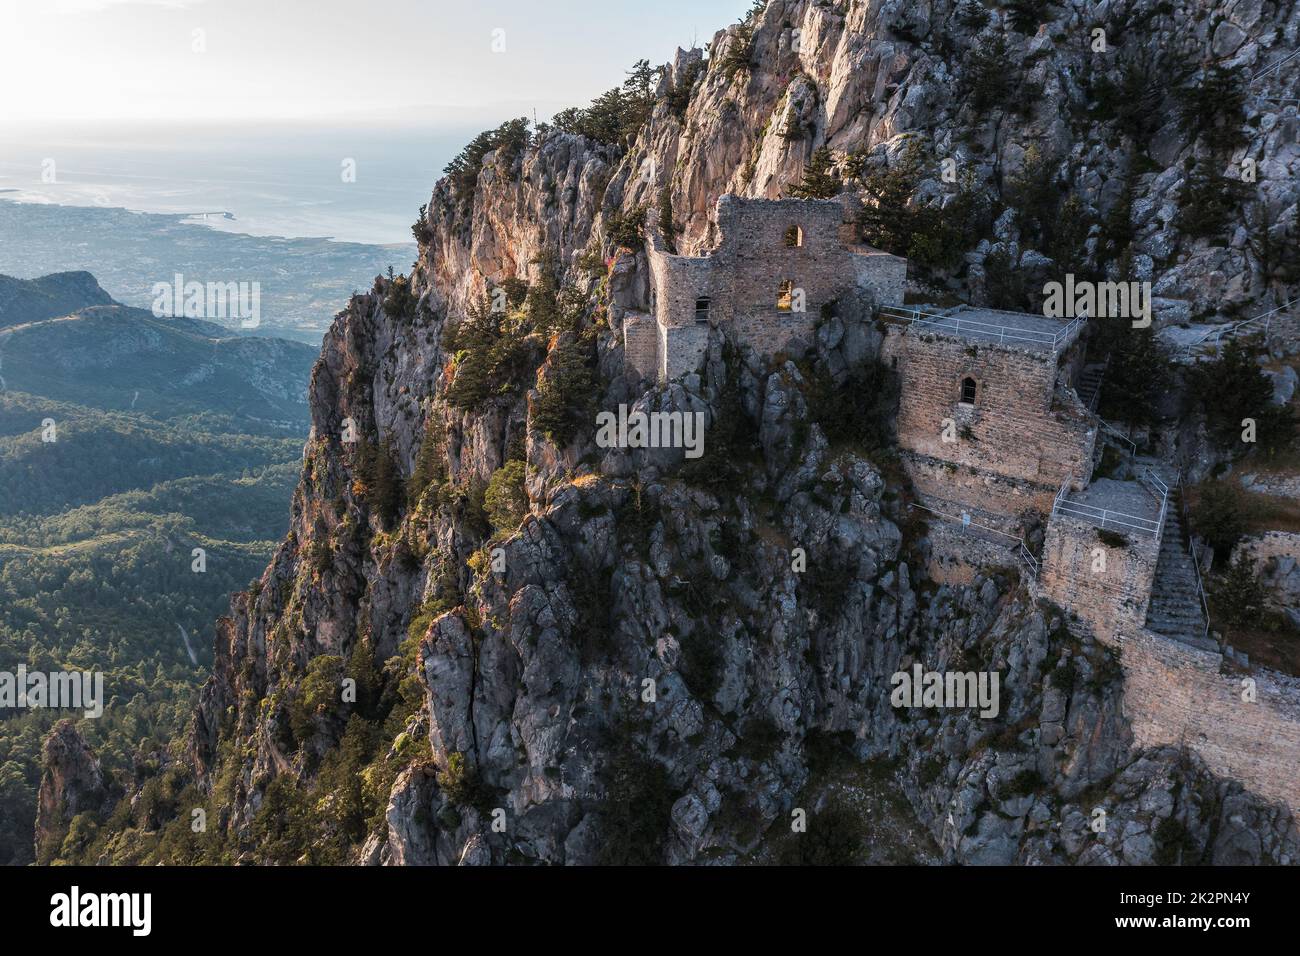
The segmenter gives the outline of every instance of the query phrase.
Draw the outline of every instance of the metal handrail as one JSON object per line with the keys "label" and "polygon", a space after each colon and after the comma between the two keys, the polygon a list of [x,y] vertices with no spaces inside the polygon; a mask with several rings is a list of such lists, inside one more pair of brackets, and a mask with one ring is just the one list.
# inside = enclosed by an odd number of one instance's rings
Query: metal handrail
{"label": "metal handrail", "polygon": [[1283,311],[1300,302],[1300,297],[1289,300],[1276,308],[1236,323],[1226,323],[1222,325],[1208,330],[1202,334],[1200,338],[1189,342],[1181,349],[1183,353],[1188,354],[1210,343],[1212,338],[1215,346],[1221,343],[1223,338],[1236,335],[1242,330],[1262,319],[1271,320],[1265,323],[1265,332],[1266,336],[1273,315]]}
{"label": "metal handrail", "polygon": [[879,309],[882,315],[906,321],[911,325],[927,326],[945,329],[959,335],[963,328],[984,335],[997,335],[1000,345],[1008,340],[1032,342],[1036,344],[1050,345],[1055,349],[1087,321],[1086,317],[1077,317],[1056,333],[1050,333],[991,324],[969,319],[962,319],[956,314],[926,312],[918,308],[905,308],[886,306]]}
{"label": "metal handrail", "polygon": [[1162,502],[1156,521],[1127,513],[1071,501],[1066,497],[1072,476],[1067,476],[1058,492],[1053,504],[1052,514],[1083,518],[1100,522],[1100,527],[1106,529],[1112,525],[1152,534],[1159,535],[1163,527],[1168,499],[1168,485],[1149,469],[1144,469],[1140,481],[1145,475],[1156,489],[1152,494]]}
{"label": "metal handrail", "polygon": [[[1039,572],[1039,561],[1029,550],[1024,539],[984,524],[975,521],[971,519],[968,523],[985,530],[1009,538],[1017,542],[1019,555],[1036,577]],[[909,508],[919,508],[958,524],[965,525],[960,517],[954,516],[930,507],[913,502],[908,504]]]}
{"label": "metal handrail", "polygon": [[1160,510],[1157,522],[1157,529],[1162,531],[1166,514],[1169,492],[1169,487],[1162,479],[1149,468],[1144,468],[1139,477],[1139,481],[1145,475],[1160,493],[1156,496],[1160,501]]}
{"label": "metal handrail", "polygon": [[1099,522],[1100,528],[1109,529],[1114,526],[1155,534],[1159,532],[1160,526],[1159,522],[1124,513],[1068,501],[1058,501],[1053,509],[1053,513],[1068,516],[1085,518]]}
{"label": "metal handrail", "polygon": [[1300,50],[1297,50],[1275,61],[1250,78],[1251,85],[1256,81],[1270,74],[1292,59],[1300,55]]}
{"label": "metal handrail", "polygon": [[1097,416],[1097,420],[1103,428],[1110,432],[1113,436],[1117,437],[1129,445],[1133,454],[1137,453],[1137,446],[1129,437],[1124,435],[1114,426]]}
{"label": "metal handrail", "polygon": [[[1195,547],[1195,542],[1190,515],[1185,496],[1180,495],[1180,501],[1182,516],[1188,533],[1188,549],[1193,565],[1196,579],[1198,595],[1200,599],[1205,619],[1205,625],[1202,636],[1208,640],[1210,631],[1210,614],[1198,557]],[[1181,468],[1177,474],[1176,483],[1181,493],[1182,487],[1182,473]]]}

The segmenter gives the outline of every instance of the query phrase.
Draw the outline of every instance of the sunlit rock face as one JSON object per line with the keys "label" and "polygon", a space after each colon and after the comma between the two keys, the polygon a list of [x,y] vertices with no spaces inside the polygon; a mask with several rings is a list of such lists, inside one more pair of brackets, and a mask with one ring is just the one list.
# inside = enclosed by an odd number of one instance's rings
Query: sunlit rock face
{"label": "sunlit rock face", "polygon": [[[1249,242],[1212,249],[1175,228],[1185,161],[1203,149],[1182,130],[1172,100],[1159,99],[1140,144],[1094,104],[1101,79],[1119,83],[1119,67],[1088,52],[1089,4],[1022,32],[995,24],[1018,93],[1013,109],[980,105],[962,70],[988,36],[958,20],[952,4],[773,2],[750,23],[714,35],[710,60],[682,51],[662,74],[652,115],[629,144],[604,145],[558,130],[486,154],[472,190],[443,179],[434,189],[406,304],[387,278],[349,302],[328,332],[310,386],[313,425],[287,538],[253,591],[237,596],[219,632],[216,667],[195,712],[187,765],[197,791],[223,808],[215,820],[230,859],[268,860],[267,822],[285,803],[282,780],[312,798],[296,860],[340,846],[348,863],[834,862],[840,846],[852,861],[1007,863],[1291,862],[1298,856],[1291,815],[1210,774],[1196,756],[1173,747],[1137,750],[1124,711],[1122,673],[1109,648],[1069,634],[1060,609],[1033,603],[1016,568],[986,569],[961,586],[930,581],[925,526],[910,512],[891,451],[828,435],[825,393],[850,394],[854,370],[876,359],[881,339],[869,316],[826,316],[801,362],[740,349],[724,327],[710,330],[697,373],[660,388],[624,366],[622,321],[651,313],[649,264],[637,241],[615,242],[613,223],[643,206],[655,217],[665,185],[685,255],[714,247],[708,221],[720,196],[783,197],[822,144],[867,172],[899,161],[912,134],[988,192],[997,225],[936,281],[975,298],[985,295],[985,261],[994,253],[1044,266],[1052,251],[1028,247],[1002,193],[1035,151],[1058,191],[1074,190],[1092,222],[1130,202],[1134,263],[1156,277],[1157,317],[1258,297],[1268,281]],[[463,399],[473,359],[461,324],[511,278],[538,288],[548,278],[585,294],[571,327],[526,328],[481,400]],[[1170,13],[1153,1],[1146,25],[1124,42],[1149,52],[1216,43],[1232,61],[1254,69],[1278,55],[1277,24],[1262,23],[1261,5],[1178,4]],[[594,410],[703,414],[708,428],[699,465],[670,449],[601,447],[594,438]],[[1284,118],[1251,96],[1245,145],[1269,174],[1258,188],[1265,214],[1294,220],[1297,150]],[[893,706],[890,680],[919,662],[927,670],[999,673],[997,717],[970,708]],[[573,355],[589,377],[563,394],[587,416],[563,439],[541,417],[555,381],[573,381]],[[491,527],[492,482],[518,460],[523,502],[506,525]],[[354,767],[362,813],[335,813],[349,798],[334,767]],[[939,202],[948,191],[936,167],[916,185],[919,200]],[[355,709],[335,691],[355,680]],[[369,721],[364,747],[352,719]]]}

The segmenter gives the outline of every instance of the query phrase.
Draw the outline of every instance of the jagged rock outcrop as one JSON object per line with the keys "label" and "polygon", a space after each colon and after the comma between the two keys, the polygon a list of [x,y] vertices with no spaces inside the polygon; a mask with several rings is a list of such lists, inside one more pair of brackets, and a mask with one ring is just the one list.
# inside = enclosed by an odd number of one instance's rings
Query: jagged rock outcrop
{"label": "jagged rock outcrop", "polygon": [[98,761],[70,718],[57,722],[44,742],[42,753],[43,770],[38,797],[35,838],[37,861],[44,861],[57,852],[74,818],[83,813],[98,813],[105,809],[110,795]]}
{"label": "jagged rock outcrop", "polygon": [[[880,337],[865,320],[828,319],[808,360],[762,362],[714,332],[701,375],[657,389],[622,373],[620,320],[648,307],[645,254],[607,234],[613,222],[669,191],[686,252],[708,247],[708,209],[723,192],[775,197],[799,180],[814,149],[824,144],[870,167],[898,161],[906,133],[918,133],[998,197],[1036,145],[1053,182],[1074,187],[1096,220],[1131,200],[1136,260],[1160,263],[1162,292],[1190,314],[1266,295],[1270,279],[1247,243],[1212,249],[1173,228],[1183,160],[1198,151],[1163,104],[1144,155],[1113,146],[1115,123],[1095,116],[1082,80],[1112,73],[1087,51],[1088,26],[1111,14],[1141,25],[1122,42],[1152,47],[1175,36],[1255,67],[1296,36],[1293,17],[1257,0],[1228,4],[1208,19],[1205,4],[1066,5],[1054,19],[1025,32],[996,26],[1024,111],[982,109],[955,75],[982,39],[955,20],[953,3],[774,1],[752,22],[715,35],[710,60],[682,51],[663,74],[651,117],[625,151],[554,129],[529,146],[488,152],[471,192],[446,179],[435,187],[407,304],[389,279],[350,302],[329,331],[311,382],[312,427],[288,536],[255,589],[234,599],[188,742],[197,798],[220,803],[220,833],[232,856],[291,861],[340,844],[353,862],[407,864],[901,860],[988,863],[1294,862],[1299,851],[1294,821],[1174,749],[1134,753],[1116,663],[1103,647],[1071,637],[1057,609],[1032,605],[1015,570],[990,569],[965,587],[925,580],[925,527],[910,510],[888,450],[828,437],[826,401],[874,356]],[[561,441],[566,414],[618,407],[704,415],[709,452],[695,463],[677,450],[599,448],[588,416]],[[927,670],[996,671],[1002,680],[997,717],[892,706],[891,676],[917,663]],[[528,328],[515,339],[475,311],[483,294],[511,279],[561,285],[585,294],[570,327]],[[1248,150],[1270,168],[1264,210],[1294,215],[1296,151],[1283,118],[1252,101]],[[1037,263],[1009,209],[945,282],[980,292],[985,259],[996,250]],[[503,526],[490,526],[485,487],[522,459],[524,508]],[[834,830],[834,841],[802,840],[789,821],[802,810],[811,836]],[[310,811],[294,811],[289,791],[310,793]],[[938,197],[943,186],[929,175],[917,191]],[[352,800],[380,812],[334,811]]]}

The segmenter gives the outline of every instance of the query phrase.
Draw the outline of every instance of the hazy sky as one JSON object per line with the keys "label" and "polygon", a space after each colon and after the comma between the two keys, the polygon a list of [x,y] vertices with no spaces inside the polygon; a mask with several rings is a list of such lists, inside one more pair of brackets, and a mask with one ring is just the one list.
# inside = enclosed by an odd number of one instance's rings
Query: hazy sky
{"label": "hazy sky", "polygon": [[543,119],[560,107],[581,104],[618,81],[636,58],[665,62],[679,45],[702,44],[750,7],[750,0],[301,0],[0,0],[0,124],[75,124],[89,121],[154,120],[193,122],[298,118],[311,121],[372,119],[377,123],[498,122],[507,116],[537,113]]}

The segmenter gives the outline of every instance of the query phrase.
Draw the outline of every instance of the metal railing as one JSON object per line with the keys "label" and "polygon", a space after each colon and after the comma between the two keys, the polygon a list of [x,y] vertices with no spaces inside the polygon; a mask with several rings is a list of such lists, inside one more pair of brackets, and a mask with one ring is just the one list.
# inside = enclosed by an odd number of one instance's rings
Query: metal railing
{"label": "metal railing", "polygon": [[1030,570],[1033,576],[1037,577],[1040,565],[1038,559],[1030,552],[1024,539],[984,524],[977,522],[972,519],[965,520],[961,517],[951,515],[933,508],[913,502],[908,505],[909,508],[919,508],[962,526],[972,525],[983,530],[1008,538],[1017,543],[1017,554]]}
{"label": "metal railing", "polygon": [[1106,530],[1121,528],[1159,535],[1163,527],[1168,499],[1168,488],[1166,483],[1148,469],[1144,469],[1141,479],[1145,476],[1153,494],[1160,502],[1159,516],[1154,520],[1111,509],[1101,508],[1068,500],[1068,491],[1072,479],[1067,477],[1054,501],[1052,514],[1080,518],[1093,523]]}
{"label": "metal railing", "polygon": [[1160,510],[1157,523],[1157,530],[1163,529],[1164,521],[1166,516],[1169,494],[1169,486],[1160,477],[1149,468],[1144,468],[1138,480],[1146,479],[1145,483],[1149,484],[1153,494],[1160,502]]}
{"label": "metal railing", "polygon": [[1185,531],[1188,537],[1187,545],[1194,569],[1198,594],[1202,607],[1205,624],[1202,634],[1202,638],[1209,639],[1210,627],[1210,615],[1207,598],[1200,567],[1199,557],[1196,552],[1196,543],[1192,528],[1189,510],[1186,503],[1186,497],[1182,493],[1182,473],[1181,468],[1177,476],[1176,482],[1180,492],[1180,508]]}
{"label": "metal railing", "polygon": [[1250,78],[1251,85],[1256,81],[1272,73],[1289,61],[1300,55],[1300,50],[1297,50],[1273,62],[1257,73]]}
{"label": "metal railing", "polygon": [[1107,372],[1111,357],[1108,353],[1099,372],[1096,386],[1093,390],[1092,394],[1088,403],[1088,410],[1095,414],[1099,404],[1099,399],[1106,372]]}
{"label": "metal railing", "polygon": [[1137,446],[1129,437],[1124,435],[1114,426],[1097,416],[1097,420],[1101,426],[1113,436],[1118,438],[1127,444],[1131,451],[1135,456],[1137,451]]}
{"label": "metal railing", "polygon": [[1189,354],[1199,349],[1210,346],[1218,346],[1224,338],[1234,336],[1258,322],[1264,319],[1264,333],[1267,338],[1272,316],[1289,309],[1300,301],[1300,298],[1294,298],[1273,309],[1237,323],[1225,323],[1207,331],[1198,338],[1189,342],[1181,348],[1181,352]]}
{"label": "metal railing", "polygon": [[[999,345],[1009,341],[1028,342],[1057,349],[1066,341],[1087,321],[1087,317],[1076,317],[1058,331],[1054,333],[993,324],[970,319],[962,319],[959,313],[932,313],[916,308],[884,306],[879,310],[882,316],[907,322],[912,327],[927,327],[960,335],[964,331],[978,335],[996,337]],[[1010,315],[1023,313],[1004,313]]]}

